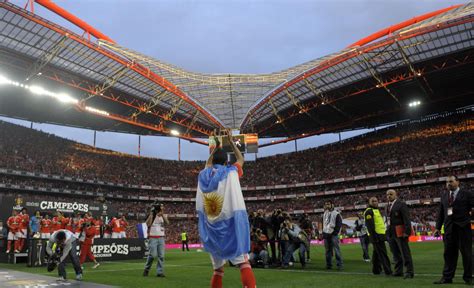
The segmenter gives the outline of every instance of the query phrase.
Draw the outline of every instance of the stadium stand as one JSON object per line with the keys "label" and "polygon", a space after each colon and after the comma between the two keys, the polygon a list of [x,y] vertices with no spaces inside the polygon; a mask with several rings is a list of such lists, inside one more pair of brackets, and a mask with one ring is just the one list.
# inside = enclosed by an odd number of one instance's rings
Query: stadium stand
{"label": "stadium stand", "polygon": [[[346,217],[354,217],[358,211],[364,208],[368,197],[379,196],[384,203],[384,191],[389,187],[397,187],[401,197],[411,205],[414,219],[418,221],[425,230],[434,219],[433,210],[443,189],[443,177],[451,173],[458,175],[468,187],[474,186],[472,167],[472,150],[474,122],[470,113],[457,114],[430,120],[403,123],[339,142],[308,150],[249,161],[245,164],[245,174],[253,177],[243,177],[244,193],[249,211],[263,211],[270,214],[276,207],[296,217],[307,212],[313,221],[317,223],[325,200],[337,196],[336,205]],[[30,198],[46,199],[55,197],[58,193],[64,198],[94,200],[100,196],[105,196],[108,205],[116,205],[118,214],[125,215],[129,220],[128,237],[137,237],[135,224],[142,222],[146,208],[152,200],[157,199],[165,203],[167,212],[177,224],[168,230],[169,238],[179,240],[180,230],[184,228],[188,231],[190,240],[198,240],[195,222],[194,197],[197,175],[204,163],[199,161],[175,161],[138,157],[92,147],[39,131],[5,122],[0,122],[0,191],[5,195],[26,195]]]}

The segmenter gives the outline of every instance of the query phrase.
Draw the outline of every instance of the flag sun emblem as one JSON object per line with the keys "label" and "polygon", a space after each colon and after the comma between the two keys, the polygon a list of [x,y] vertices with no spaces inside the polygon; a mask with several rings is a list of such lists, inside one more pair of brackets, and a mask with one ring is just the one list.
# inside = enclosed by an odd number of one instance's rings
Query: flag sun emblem
{"label": "flag sun emblem", "polygon": [[208,218],[213,219],[217,218],[220,214],[222,209],[224,200],[223,197],[215,192],[211,192],[213,193],[205,193],[204,196],[204,209],[206,214]]}

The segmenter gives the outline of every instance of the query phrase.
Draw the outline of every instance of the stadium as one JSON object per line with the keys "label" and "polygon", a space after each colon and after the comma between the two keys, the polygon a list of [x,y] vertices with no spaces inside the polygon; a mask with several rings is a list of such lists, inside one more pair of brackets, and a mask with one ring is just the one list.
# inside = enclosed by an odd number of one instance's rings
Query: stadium
{"label": "stadium", "polygon": [[[121,45],[86,21],[87,15],[74,15],[51,0],[0,1],[0,117],[0,273],[0,287],[209,287],[214,270],[203,240],[198,198],[202,192],[201,172],[207,165],[205,160],[181,160],[182,141],[213,153],[220,143],[233,167],[244,174],[239,180],[249,224],[250,255],[259,254],[250,262],[258,287],[428,287],[443,276],[444,252],[451,238],[437,233],[443,200],[450,201],[447,217],[457,212],[446,184],[454,176],[465,196],[470,217],[469,238],[474,237],[474,183],[474,36],[474,3],[470,2],[430,11],[380,30],[331,54],[277,72],[264,74],[204,73],[192,72]],[[385,244],[394,274],[373,270],[373,242],[365,254],[361,244],[364,234],[360,228],[358,215],[372,209],[367,200],[377,196],[385,227],[389,227],[393,203],[387,198],[387,190],[395,190],[407,208],[409,235],[404,235],[413,256],[414,274],[397,275],[392,242]],[[73,280],[75,263],[66,264],[67,280],[57,282],[57,271],[48,272],[52,257],[47,255],[51,234],[67,229],[80,238],[92,230],[93,245],[88,245],[97,260],[82,263],[82,279]],[[153,231],[147,221],[156,210],[167,217],[166,233],[157,237],[167,242],[163,265],[166,277],[154,277],[154,267],[144,273],[145,259],[150,255]],[[141,156],[141,138],[155,136],[178,139],[178,159],[168,160]],[[138,135],[138,156],[96,147],[96,131]],[[332,267],[326,260],[326,203],[331,203],[340,223],[330,232],[339,244],[343,261]],[[93,143],[86,144],[35,129],[36,122],[85,129],[93,135]],[[242,287],[243,277],[236,264],[227,263],[220,287]],[[457,272],[452,281],[460,285],[473,285],[466,277],[467,259],[455,257]],[[339,135],[338,141],[299,150],[297,144],[330,134]],[[294,143],[294,151],[261,157],[260,151]],[[300,228],[305,238],[291,236],[286,229],[287,222]],[[360,130],[365,132],[342,140],[341,134]],[[240,153],[246,158],[245,165],[234,167]],[[460,250],[467,250],[465,237],[460,240]],[[31,123],[30,127],[17,124],[16,120]],[[43,15],[55,15],[55,22]]]}

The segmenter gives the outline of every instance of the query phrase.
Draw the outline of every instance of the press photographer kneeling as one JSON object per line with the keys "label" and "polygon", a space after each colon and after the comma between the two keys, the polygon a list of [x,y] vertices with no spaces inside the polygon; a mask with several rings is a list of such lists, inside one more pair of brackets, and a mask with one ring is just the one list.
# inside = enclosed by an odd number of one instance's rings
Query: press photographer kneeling
{"label": "press photographer kneeling", "polygon": [[285,269],[289,267],[290,260],[292,260],[294,252],[297,250],[299,251],[299,259],[303,269],[306,267],[306,260],[305,256],[307,248],[310,244],[308,235],[296,224],[292,222],[290,217],[287,217],[281,225],[282,227],[280,233],[282,239],[288,239],[286,247],[283,257],[281,268]]}
{"label": "press photographer kneeling", "polygon": [[269,256],[267,249],[268,243],[268,237],[263,233],[261,229],[257,228],[251,231],[251,251],[249,255],[249,261],[253,267],[268,268]]}
{"label": "press photographer kneeling", "polygon": [[151,207],[149,216],[147,217],[146,224],[148,228],[148,237],[149,253],[143,274],[143,276],[148,276],[150,269],[155,258],[157,259],[156,277],[165,277],[164,272],[165,239],[165,230],[164,225],[169,223],[168,219],[164,214],[164,205],[157,202],[154,202]]}
{"label": "press photographer kneeling", "polygon": [[50,272],[54,270],[58,265],[58,273],[60,281],[66,281],[67,275],[65,268],[65,261],[68,256],[72,263],[75,271],[76,276],[76,280],[81,281],[82,279],[82,271],[77,254],[76,248],[78,244],[77,239],[72,232],[62,229],[57,231],[52,234],[46,247],[46,252],[48,256],[48,271]]}

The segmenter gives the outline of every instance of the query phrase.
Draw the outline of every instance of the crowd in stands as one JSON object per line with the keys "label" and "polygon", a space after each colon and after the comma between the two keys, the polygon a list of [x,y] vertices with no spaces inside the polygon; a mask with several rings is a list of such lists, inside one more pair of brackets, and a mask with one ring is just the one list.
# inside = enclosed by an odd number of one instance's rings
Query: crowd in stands
{"label": "crowd in stands", "polygon": [[[474,120],[465,120],[454,124],[450,123],[425,123],[406,125],[399,127],[388,128],[347,140],[342,143],[337,143],[299,152],[262,158],[252,165],[246,165],[246,173],[256,177],[244,178],[243,185],[268,185],[297,183],[345,177],[420,166],[468,159],[472,158],[474,138]],[[254,178],[258,179],[256,183]]]}
{"label": "crowd in stands", "polygon": [[163,160],[129,155],[102,149],[95,149],[91,146],[82,144],[50,134],[5,122],[0,120],[0,162],[4,168],[32,171],[50,174],[65,175],[87,179],[92,179],[118,183],[143,185],[195,187],[197,173],[202,169],[203,162]]}
{"label": "crowd in stands", "polygon": [[[28,176],[22,176],[6,174],[0,174],[0,183],[28,187],[52,189],[63,189],[86,192],[99,192],[105,195],[132,195],[140,197],[160,197],[173,198],[175,197],[187,199],[195,197],[194,191],[174,191],[130,188],[69,181],[50,178],[39,178]],[[338,190],[349,188],[359,189],[368,186],[395,183],[401,183],[402,186],[413,181],[421,179],[432,179],[444,176],[450,174],[461,175],[465,175],[474,170],[472,166],[460,166],[413,173],[403,174],[399,176],[391,176],[372,178],[361,180],[326,184],[322,185],[288,188],[282,189],[248,190],[243,191],[245,197],[266,196],[297,194]],[[409,191],[417,189],[411,185],[404,187],[409,187]]]}
{"label": "crowd in stands", "polygon": [[[288,211],[299,210],[308,210],[321,208],[326,198],[333,198],[338,194],[338,200],[335,206],[344,207],[366,204],[367,199],[373,196],[379,195],[385,189],[375,189],[371,191],[355,191],[348,193],[306,197],[305,194],[317,191],[314,187],[300,187],[276,190],[264,191],[247,191],[243,194],[247,197],[256,196],[281,195],[295,195],[290,198],[280,199],[270,196],[268,200],[247,200],[246,205],[252,210],[262,209],[267,210],[273,207],[279,207]],[[154,191],[143,191],[137,192],[133,191],[133,196],[149,196],[158,195],[170,201],[165,201],[168,214],[195,214],[195,205],[192,199],[195,195],[195,191],[181,191],[177,192],[169,191],[160,192]],[[427,184],[410,186],[404,186],[397,188],[399,192],[400,197],[405,200],[431,200],[440,196],[444,188],[443,182],[435,182]],[[51,181],[43,179],[4,175],[0,175],[0,183],[13,184],[21,187],[30,186],[36,189],[41,188],[61,188],[63,181]],[[126,200],[118,198],[105,197],[116,204],[119,213],[134,215],[135,214],[144,213],[142,206],[145,200],[134,200],[130,199]],[[470,179],[466,179],[463,184],[468,189],[474,186],[474,181]],[[44,190],[36,190],[42,194],[34,197],[47,199],[55,196],[45,196]],[[369,182],[356,185],[369,186],[373,184],[374,180],[370,180]],[[348,187],[341,184],[329,184],[329,186],[334,185],[343,188]],[[118,192],[122,195],[127,195],[127,190],[122,190]],[[178,196],[182,199],[188,201],[179,201],[172,199]],[[94,197],[90,196],[84,200],[94,201]],[[22,192],[21,189],[17,189],[18,194]],[[345,185],[355,185],[351,182]],[[73,186],[82,184],[72,183]],[[30,193],[35,196],[35,191]],[[330,189],[324,187],[326,191]],[[9,191],[15,190],[10,188]]]}
{"label": "crowd in stands", "polygon": [[[267,157],[245,163],[242,185],[252,186],[290,184],[338,178],[462,160],[473,159],[474,121],[467,115],[431,121],[398,125],[340,142],[299,152]],[[0,121],[0,167],[38,173],[52,174],[125,184],[196,188],[198,172],[204,167],[204,161],[174,161],[132,156],[93,147],[27,128]],[[385,202],[384,189],[379,189],[368,192],[355,192],[305,198],[304,193],[325,191],[423,179],[445,176],[450,173],[465,174],[472,172],[472,166],[463,166],[455,169],[448,168],[376,178],[306,187],[266,190],[249,190],[244,192],[244,196],[297,195],[289,199],[274,199],[245,202],[251,215],[261,209],[268,218],[276,208],[288,213],[298,210],[310,210],[323,208],[324,200],[335,199],[335,207],[345,207],[366,204],[369,197],[378,195],[381,202]],[[117,199],[116,194],[139,196],[193,198],[195,191],[162,191],[112,186],[0,174],[0,183],[47,188],[65,189],[104,193],[106,197],[99,202],[115,208],[112,217],[124,215],[127,220],[125,231],[128,237],[137,237],[136,224],[143,222],[151,201]],[[431,200],[438,197],[445,189],[443,183],[436,182],[414,186],[403,186],[398,189],[402,200],[429,200],[430,204],[419,203],[410,207],[414,221],[427,232],[428,223],[434,221],[436,207]],[[175,216],[169,220],[173,223],[167,229],[168,242],[179,242],[181,232],[186,231],[191,243],[199,241],[195,216]],[[191,201],[164,201],[166,214],[195,214],[195,203]],[[34,191],[25,192],[20,189],[2,189],[0,194],[14,196],[20,193],[32,201],[57,199],[57,194]],[[68,195],[63,198],[89,203],[98,201],[95,197]],[[313,223],[320,223],[320,214],[312,213],[306,218]],[[357,210],[341,210],[343,217],[355,217]],[[474,181],[468,179],[462,183],[469,189],[474,186]],[[297,218],[301,216],[290,215]]]}
{"label": "crowd in stands", "polygon": [[[256,161],[246,161],[245,174],[253,177],[243,177],[242,185],[254,186],[298,183],[350,176],[461,160],[471,159],[474,140],[474,123],[469,114],[453,119],[449,118],[417,123],[403,124],[383,129],[337,143],[299,152],[260,158]],[[96,148],[49,134],[5,122],[0,122],[0,162],[4,168],[8,168],[52,174],[57,174],[127,184],[179,187],[195,187],[197,183],[197,175],[204,165],[203,161],[172,161],[133,156]]]}
{"label": "crowd in stands", "polygon": [[[117,187],[66,181],[60,181],[53,179],[45,179],[3,174],[0,174],[0,183],[25,187],[53,189],[64,189],[84,192],[83,194],[90,192],[100,192],[104,195],[122,195],[124,196],[131,195],[139,197],[154,197],[177,198],[189,199],[195,197],[195,191],[173,191],[149,190]],[[441,177],[448,174],[453,173],[457,175],[465,175],[472,172],[473,167],[465,167],[460,169],[441,169],[432,173],[425,178],[417,177],[405,177],[402,180],[392,179],[394,177],[375,178],[362,181],[356,181],[326,184],[322,186],[312,186],[278,189],[254,190],[249,190],[243,191],[245,197],[265,196],[288,195],[294,194],[299,195],[306,193],[314,193],[352,188],[364,188],[368,186],[393,183],[400,181],[402,186],[401,191],[407,189],[410,191],[417,190],[415,185],[404,186],[406,182],[421,179],[429,179]],[[429,194],[425,197],[429,197]]]}

